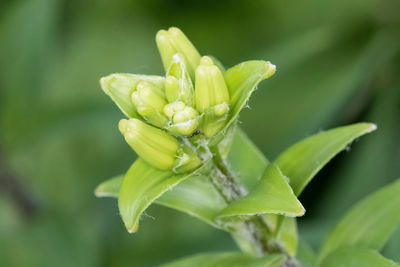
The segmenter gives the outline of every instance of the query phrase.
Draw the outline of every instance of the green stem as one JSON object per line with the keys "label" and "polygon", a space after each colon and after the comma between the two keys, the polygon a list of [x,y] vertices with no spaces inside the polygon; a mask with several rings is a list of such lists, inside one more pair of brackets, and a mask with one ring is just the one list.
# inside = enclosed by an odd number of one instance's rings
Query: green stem
{"label": "green stem", "polygon": [[[246,219],[232,222],[224,221],[222,228],[228,231],[232,236],[241,250],[246,253],[258,257],[278,252],[287,254],[285,250],[276,244],[274,234],[268,226],[263,215],[253,215]],[[200,135],[194,138],[182,140],[188,145],[192,147],[193,151],[196,151],[203,162],[212,161],[212,168],[210,171],[210,181],[228,204],[248,194],[246,189],[238,181],[238,179],[235,175],[229,168],[227,163],[219,152],[217,147],[210,147],[205,138]]]}

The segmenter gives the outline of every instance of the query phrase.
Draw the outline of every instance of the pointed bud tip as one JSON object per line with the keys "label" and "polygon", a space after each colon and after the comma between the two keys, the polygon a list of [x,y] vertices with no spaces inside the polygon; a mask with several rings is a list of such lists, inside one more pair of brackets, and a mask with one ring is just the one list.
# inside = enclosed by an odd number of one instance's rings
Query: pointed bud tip
{"label": "pointed bud tip", "polygon": [[128,128],[128,120],[126,119],[121,119],[119,122],[118,126],[119,130],[122,134],[125,134]]}
{"label": "pointed bud tip", "polygon": [[159,30],[156,35],[156,42],[164,42],[166,41],[168,37],[167,38],[168,32],[165,30]]}
{"label": "pointed bud tip", "polygon": [[183,33],[179,28],[175,27],[171,27],[168,29],[168,33],[169,33],[174,36],[183,35]]}
{"label": "pointed bud tip", "polygon": [[212,59],[208,56],[205,56],[201,57],[200,61],[200,65],[204,65],[209,66],[214,65],[214,63]]}

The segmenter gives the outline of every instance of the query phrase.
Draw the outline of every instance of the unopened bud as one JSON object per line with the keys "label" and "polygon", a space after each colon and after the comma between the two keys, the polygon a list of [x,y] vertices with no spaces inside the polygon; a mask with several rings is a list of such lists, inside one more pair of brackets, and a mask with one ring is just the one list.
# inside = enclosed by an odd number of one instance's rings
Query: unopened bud
{"label": "unopened bud", "polygon": [[176,166],[172,170],[177,173],[182,173],[190,171],[200,166],[201,165],[201,161],[198,157],[190,148],[186,146],[182,146],[178,152],[178,154],[177,158],[178,158]]}
{"label": "unopened bud", "polygon": [[181,101],[190,106],[194,106],[194,91],[193,84],[186,68],[182,54],[176,54],[173,56],[173,60],[169,68],[167,73],[167,77],[165,83],[165,89],[166,95],[168,102]]}
{"label": "unopened bud", "polygon": [[172,103],[168,104],[164,107],[164,113],[169,117],[171,121],[170,126],[166,128],[170,132],[176,135],[183,135],[187,136],[191,134],[196,131],[199,125],[198,113],[193,107],[187,106],[182,102],[177,101]]}
{"label": "unopened bud", "polygon": [[132,103],[136,106],[137,111],[145,120],[154,125],[158,127],[162,128],[167,125],[168,119],[163,115],[163,111],[164,107],[167,103],[164,97],[164,94],[160,88],[151,84],[147,82],[140,82],[137,86],[135,91],[132,93],[131,98]]}
{"label": "unopened bud", "polygon": [[171,119],[172,119],[176,112],[181,111],[187,106],[182,102],[178,101],[171,103],[166,105],[164,108],[164,114],[170,118]]}
{"label": "unopened bud", "polygon": [[198,127],[198,112],[194,109],[188,106],[186,106],[183,110],[176,112],[174,116],[173,117],[173,127],[176,127],[176,129],[180,134],[185,135],[191,135]]}
{"label": "unopened bud", "polygon": [[127,143],[135,150],[137,154],[150,164],[159,169],[170,170],[176,165],[176,158],[179,147],[178,140],[164,131],[149,125],[137,119],[129,119],[131,120],[122,119],[119,123],[119,130],[124,136]]}
{"label": "unopened bud", "polygon": [[195,98],[196,102],[196,108],[202,112],[206,111],[210,107],[224,103],[229,104],[229,93],[222,74],[219,68],[215,65],[210,57],[205,56],[201,58],[201,61],[199,66],[196,70]]}
{"label": "unopened bud", "polygon": [[194,74],[195,70],[199,63],[200,59],[200,54],[183,32],[177,28],[172,27],[167,30],[169,31],[161,30],[156,34],[156,41],[163,63],[165,70],[167,71],[171,64],[173,60],[173,56],[178,53],[182,54],[186,65],[188,69],[188,72],[192,79],[194,78]]}
{"label": "unopened bud", "polygon": [[205,56],[201,58],[200,64],[196,71],[195,98],[197,111],[198,110],[204,114],[201,127],[205,135],[209,137],[212,136],[225,125],[229,109],[229,103],[230,99],[229,92],[220,69],[216,66],[210,57]]}
{"label": "unopened bud", "polygon": [[164,131],[155,127],[149,125],[137,119],[129,119],[131,120],[122,119],[119,123],[119,130],[124,136],[127,143],[135,150],[138,155],[151,165],[157,168],[165,170],[171,170],[177,173],[185,172],[193,169],[199,166],[201,162],[197,156],[190,148],[183,144],[180,144],[177,139]]}

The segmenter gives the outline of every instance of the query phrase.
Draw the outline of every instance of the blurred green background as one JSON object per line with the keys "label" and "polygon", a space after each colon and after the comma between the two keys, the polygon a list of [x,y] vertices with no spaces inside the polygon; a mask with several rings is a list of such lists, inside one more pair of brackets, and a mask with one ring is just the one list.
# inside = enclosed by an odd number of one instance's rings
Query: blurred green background
{"label": "blurred green background", "polygon": [[[365,137],[335,158],[314,180],[300,198],[308,212],[299,221],[301,236],[316,248],[332,225],[355,201],[400,176],[400,4],[399,0],[273,1],[155,1],[151,0],[135,1],[20,0],[16,1],[1,1],[0,6],[0,266],[151,266],[197,252],[236,249],[230,236],[188,216],[163,207],[152,206],[143,218],[140,231],[132,236],[127,233],[119,216],[116,200],[94,198],[93,191],[98,183],[114,175],[124,172],[135,159],[135,154],[125,143],[116,126],[122,114],[101,90],[98,83],[100,77],[115,72],[163,74],[162,66],[154,40],[157,29],[178,26],[186,33],[202,54],[213,54],[228,66],[250,59],[271,60],[278,68],[276,75],[261,84],[240,119],[243,128],[269,159],[274,159],[278,153],[301,138],[328,128],[360,121],[370,121],[378,124],[378,131]],[[383,254],[400,261],[400,230],[386,246]]]}

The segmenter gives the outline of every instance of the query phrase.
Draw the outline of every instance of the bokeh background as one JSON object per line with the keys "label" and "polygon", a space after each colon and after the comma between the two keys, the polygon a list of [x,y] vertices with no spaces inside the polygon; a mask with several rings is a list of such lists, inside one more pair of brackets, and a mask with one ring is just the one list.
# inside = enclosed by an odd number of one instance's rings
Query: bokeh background
{"label": "bokeh background", "polygon": [[[157,30],[177,25],[186,33],[202,54],[213,54],[227,66],[251,59],[271,60],[278,68],[277,75],[261,84],[240,118],[243,128],[269,159],[274,159],[278,153],[301,138],[331,127],[363,121],[376,122],[378,131],[361,139],[339,155],[319,174],[300,197],[308,212],[299,221],[300,236],[316,248],[332,225],[357,200],[400,176],[400,2],[396,0],[268,1],[184,1],[146,0],[140,1],[18,0],[0,2],[0,266],[151,266],[197,252],[236,249],[230,236],[188,216],[163,207],[152,206],[143,218],[140,231],[133,235],[127,233],[118,214],[117,201],[109,199],[96,199],[92,192],[99,182],[125,171],[136,157],[117,130],[117,122],[123,116],[99,87],[98,78],[114,72],[162,74],[162,66],[154,40]],[[400,230],[385,247],[384,255],[400,261]]]}

